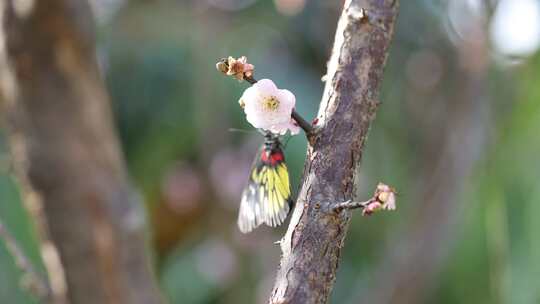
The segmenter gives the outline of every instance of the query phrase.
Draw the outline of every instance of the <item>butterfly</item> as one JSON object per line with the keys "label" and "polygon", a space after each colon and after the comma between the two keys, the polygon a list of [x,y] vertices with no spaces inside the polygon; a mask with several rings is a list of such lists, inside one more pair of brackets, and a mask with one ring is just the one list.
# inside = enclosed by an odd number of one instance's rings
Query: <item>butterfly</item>
{"label": "butterfly", "polygon": [[251,169],[247,185],[243,191],[240,206],[238,220],[238,227],[242,233],[248,233],[263,223],[269,226],[274,227],[278,226],[284,222],[292,206],[291,191],[289,179],[289,175],[281,143],[278,136],[270,132],[264,132],[265,141],[256,156]]}

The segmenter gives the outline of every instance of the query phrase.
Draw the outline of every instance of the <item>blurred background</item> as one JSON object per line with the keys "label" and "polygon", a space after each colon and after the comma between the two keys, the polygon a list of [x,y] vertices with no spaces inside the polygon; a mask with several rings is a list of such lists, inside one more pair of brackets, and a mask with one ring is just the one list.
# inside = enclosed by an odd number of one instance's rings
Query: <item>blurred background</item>
{"label": "blurred background", "polygon": [[[380,180],[398,189],[398,211],[366,218],[355,212],[345,245],[331,303],[540,303],[540,239],[534,234],[540,232],[540,160],[540,52],[540,0],[403,0],[386,70],[378,115],[372,127],[359,174],[358,199],[368,198]],[[237,102],[247,84],[222,76],[213,66],[221,57],[246,55],[256,67],[255,78],[272,78],[278,86],[295,92],[298,111],[308,119],[315,117],[324,85],[322,81],[343,1],[307,0],[215,0],[193,1],[92,0],[97,25],[98,56],[112,100],[117,125],[133,182],[138,186],[145,198],[155,270],[162,289],[171,303],[265,303],[270,292],[280,256],[278,241],[288,225],[273,230],[264,226],[245,236],[235,226],[240,197],[252,159],[263,138],[252,130]],[[0,139],[0,217],[36,265],[41,266],[34,227],[22,205],[18,185],[12,174],[4,133]],[[19,287],[20,273],[0,243],[0,303],[37,303]],[[298,189],[306,148],[304,136],[290,138],[285,150],[294,191]],[[243,129],[251,132],[229,132],[229,128]]]}

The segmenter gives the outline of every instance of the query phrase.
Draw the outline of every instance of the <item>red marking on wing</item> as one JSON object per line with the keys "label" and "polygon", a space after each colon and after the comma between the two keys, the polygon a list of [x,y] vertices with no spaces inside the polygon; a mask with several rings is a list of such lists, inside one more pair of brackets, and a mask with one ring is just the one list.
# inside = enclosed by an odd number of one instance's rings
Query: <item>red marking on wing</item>
{"label": "red marking on wing", "polygon": [[273,166],[274,166],[279,163],[284,161],[284,156],[282,152],[277,152],[263,151],[261,154],[261,161],[266,162],[264,163],[269,163]]}
{"label": "red marking on wing", "polygon": [[278,152],[276,153],[272,153],[270,157],[272,165],[274,165],[279,162],[282,162],[284,159],[284,155],[282,153]]}
{"label": "red marking on wing", "polygon": [[262,151],[261,156],[261,160],[264,162],[268,162],[268,153],[269,155],[268,151]]}

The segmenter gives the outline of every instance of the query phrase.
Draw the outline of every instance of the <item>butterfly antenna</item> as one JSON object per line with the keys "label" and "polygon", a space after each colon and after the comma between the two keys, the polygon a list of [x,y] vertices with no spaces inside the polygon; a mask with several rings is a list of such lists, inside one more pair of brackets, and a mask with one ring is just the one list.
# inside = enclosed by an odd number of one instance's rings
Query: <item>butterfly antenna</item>
{"label": "butterfly antenna", "polygon": [[228,130],[229,132],[233,132],[244,133],[251,134],[256,131],[250,130],[241,129],[233,128],[229,128]]}

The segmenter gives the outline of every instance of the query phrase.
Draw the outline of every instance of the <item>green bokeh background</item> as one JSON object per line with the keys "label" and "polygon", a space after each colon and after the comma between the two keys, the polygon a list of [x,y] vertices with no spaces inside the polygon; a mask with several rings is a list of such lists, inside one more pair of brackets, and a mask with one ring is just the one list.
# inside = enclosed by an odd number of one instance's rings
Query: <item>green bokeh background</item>
{"label": "green bokeh background", "polygon": [[[255,132],[230,132],[229,128],[252,130],[236,101],[248,85],[228,79],[215,71],[214,64],[221,57],[246,55],[256,67],[256,78],[272,78],[279,87],[293,91],[297,99],[297,110],[307,118],[315,117],[324,84],[321,80],[331,48],[341,1],[307,1],[300,12],[291,16],[276,9],[275,1],[216,1],[109,1],[121,4],[118,9],[98,0],[98,55],[112,100],[118,131],[132,178],[145,197],[154,262],[160,283],[171,303],[262,303],[270,291],[280,254],[278,246],[273,244],[286,230],[262,228],[247,236],[240,235],[236,228],[236,210],[249,165],[261,139]],[[493,50],[489,50],[491,60],[487,73],[485,143],[480,145],[480,155],[467,178],[459,181],[462,191],[454,202],[457,222],[443,251],[445,257],[426,291],[425,303],[540,303],[540,222],[536,219],[540,213],[540,139],[540,54],[536,53],[510,64]],[[446,1],[402,1],[396,33],[386,69],[380,108],[370,132],[359,176],[359,197],[366,197],[380,180],[392,185],[400,192],[397,212],[366,218],[354,215],[343,253],[331,303],[359,303],[361,292],[382,286],[374,286],[374,279],[394,241],[406,232],[407,219],[418,213],[419,169],[429,165],[424,152],[429,149],[428,131],[448,135],[439,124],[459,91],[459,37],[448,24],[448,7]],[[17,183],[6,164],[0,174],[0,217],[39,270],[43,272],[34,227],[21,202]],[[38,303],[20,287],[20,273],[0,242],[0,303]],[[305,140],[301,135],[289,139],[286,151],[294,190],[298,187],[305,154]],[[439,75],[422,100],[413,98],[419,84],[431,79],[429,75]],[[411,60],[426,51],[437,60],[424,62],[416,75]],[[7,143],[2,135],[1,149],[2,163],[8,163]]]}

